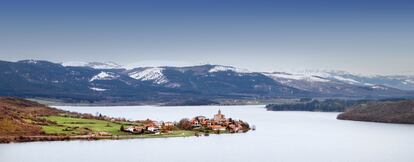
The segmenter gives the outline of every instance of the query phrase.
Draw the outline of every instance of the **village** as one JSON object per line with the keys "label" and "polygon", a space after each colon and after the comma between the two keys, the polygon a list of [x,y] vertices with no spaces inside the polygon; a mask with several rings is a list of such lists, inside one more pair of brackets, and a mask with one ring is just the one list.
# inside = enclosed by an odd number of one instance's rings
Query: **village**
{"label": "village", "polygon": [[250,130],[249,124],[240,120],[234,120],[231,118],[226,118],[224,114],[221,113],[221,110],[218,110],[218,113],[214,115],[214,117],[210,119],[204,116],[197,116],[191,119],[186,118],[182,119],[178,122],[162,122],[164,121],[159,122],[147,119],[141,123],[143,124],[137,125],[121,126],[121,131],[136,134],[156,134],[171,133],[178,130],[187,130],[194,131],[197,135],[198,132],[205,133],[206,136],[210,133],[242,133],[246,132]]}

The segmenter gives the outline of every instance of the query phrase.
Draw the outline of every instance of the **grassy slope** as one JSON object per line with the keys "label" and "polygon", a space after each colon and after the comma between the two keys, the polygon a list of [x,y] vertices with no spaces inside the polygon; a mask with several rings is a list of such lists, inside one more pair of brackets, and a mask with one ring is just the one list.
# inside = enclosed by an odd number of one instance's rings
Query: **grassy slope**
{"label": "grassy slope", "polygon": [[[52,108],[46,106],[35,102],[17,98],[5,97],[0,97],[0,144],[2,138],[6,139],[2,142],[19,141],[35,141],[34,136],[55,136],[62,137],[82,135],[95,134],[99,132],[108,132],[116,138],[120,137],[123,138],[153,138],[176,137],[180,137],[195,136],[195,131],[175,130],[173,132],[160,134],[133,134],[120,131],[121,124],[126,125],[139,125],[144,124],[139,122],[116,122],[95,118],[86,114],[73,113]],[[21,139],[16,139],[21,136],[25,136],[29,138]],[[44,140],[52,140],[54,139],[59,140],[59,138],[52,138]]]}
{"label": "grassy slope", "polygon": [[5,136],[28,135],[42,135],[42,130],[40,125],[47,125],[49,122],[38,117],[41,116],[54,115],[57,114],[65,112],[63,111],[52,108],[47,107],[38,103],[22,99],[17,98],[5,97],[0,97],[0,136]]}

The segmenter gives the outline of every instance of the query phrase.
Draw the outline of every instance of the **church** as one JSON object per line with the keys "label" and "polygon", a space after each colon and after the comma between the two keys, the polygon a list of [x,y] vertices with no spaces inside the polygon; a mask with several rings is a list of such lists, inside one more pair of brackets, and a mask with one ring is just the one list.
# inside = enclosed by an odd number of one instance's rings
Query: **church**
{"label": "church", "polygon": [[219,122],[225,120],[225,115],[221,114],[221,110],[218,110],[218,113],[214,115],[214,120],[215,122]]}

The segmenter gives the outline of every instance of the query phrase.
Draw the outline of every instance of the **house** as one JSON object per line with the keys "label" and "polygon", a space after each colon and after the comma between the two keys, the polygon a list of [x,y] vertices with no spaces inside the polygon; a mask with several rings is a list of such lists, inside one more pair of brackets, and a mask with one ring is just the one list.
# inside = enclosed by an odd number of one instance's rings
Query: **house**
{"label": "house", "polygon": [[143,133],[144,127],[140,126],[130,126],[126,128],[125,127],[124,131],[134,133]]}
{"label": "house", "polygon": [[220,125],[211,125],[210,128],[215,131],[225,131],[226,129],[227,128]]}
{"label": "house", "polygon": [[144,127],[140,126],[135,126],[134,129],[134,133],[143,133],[144,131]]}
{"label": "house", "polygon": [[205,121],[207,118],[204,116],[196,116],[195,119],[201,122]]}
{"label": "house", "polygon": [[212,125],[212,124],[211,120],[206,120],[201,123],[203,126],[207,126],[208,127]]}
{"label": "house", "polygon": [[159,127],[161,125],[160,122],[154,121],[153,120],[153,125],[157,127]]}
{"label": "house", "polygon": [[134,131],[134,127],[132,126],[130,126],[124,129],[124,131],[125,131],[133,133]]}
{"label": "house", "polygon": [[147,130],[151,132],[155,133],[159,132],[160,129],[158,128],[160,127],[150,126],[146,128],[148,129]]}
{"label": "house", "polygon": [[159,122],[148,119],[147,118],[144,122],[143,120],[144,126],[145,128],[150,126],[159,127],[160,125],[160,123]]}
{"label": "house", "polygon": [[194,125],[199,125],[200,123],[198,120],[194,119],[190,120],[191,124]]}
{"label": "house", "polygon": [[202,126],[202,125],[198,123],[196,124],[192,124],[192,127],[195,129],[201,128]]}
{"label": "house", "polygon": [[164,122],[164,126],[169,127],[167,126],[172,126],[176,125],[172,122]]}
{"label": "house", "polygon": [[227,120],[221,124],[224,126],[228,126],[232,123],[231,122]]}
{"label": "house", "polygon": [[243,132],[243,127],[239,124],[235,125],[237,124],[230,124],[229,127],[230,132],[236,133]]}

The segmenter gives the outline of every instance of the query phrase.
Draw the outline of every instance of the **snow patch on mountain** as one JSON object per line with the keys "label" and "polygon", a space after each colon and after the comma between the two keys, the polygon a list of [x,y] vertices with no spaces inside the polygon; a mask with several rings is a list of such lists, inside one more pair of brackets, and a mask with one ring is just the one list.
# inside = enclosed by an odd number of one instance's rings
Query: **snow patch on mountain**
{"label": "snow patch on mountain", "polygon": [[90,67],[96,69],[119,69],[123,68],[122,66],[114,62],[109,61],[107,62],[67,62],[61,63],[63,66],[68,67],[70,66],[75,67]]}
{"label": "snow patch on mountain", "polygon": [[119,77],[120,76],[116,74],[111,72],[107,72],[101,71],[100,73],[92,77],[89,81],[90,82],[92,82],[96,80],[111,80],[115,79]]}
{"label": "snow patch on mountain", "polygon": [[31,60],[26,60],[26,63],[33,64],[37,64],[39,62],[37,60],[29,59]]}
{"label": "snow patch on mountain", "polygon": [[387,90],[388,90],[388,88],[384,86],[380,85],[375,85],[371,87],[374,89]]}
{"label": "snow patch on mountain", "polygon": [[406,83],[410,84],[414,84],[414,80],[405,80]]}
{"label": "snow patch on mountain", "polygon": [[361,83],[355,80],[350,78],[346,78],[341,76],[333,76],[334,79],[344,82],[350,84],[361,84]]}
{"label": "snow patch on mountain", "polygon": [[132,78],[143,81],[153,81],[153,83],[159,84],[163,84],[169,82],[163,73],[164,68],[154,67],[151,68],[148,68],[142,71],[137,71],[129,73],[129,76]]}
{"label": "snow patch on mountain", "polygon": [[88,65],[88,66],[93,68],[96,69],[119,69],[123,68],[122,66],[114,62],[102,62],[104,63],[98,62],[90,62]]}
{"label": "snow patch on mountain", "polygon": [[166,87],[173,88],[177,88],[181,87],[181,84],[177,83],[171,83],[164,86]]}
{"label": "snow patch on mountain", "polygon": [[24,60],[16,61],[20,63],[31,64],[38,64],[43,62],[47,62],[46,61],[38,60],[30,59],[26,59],[28,60]]}
{"label": "snow patch on mountain", "polygon": [[108,90],[106,89],[94,87],[90,87],[91,90],[101,92]]}
{"label": "snow patch on mountain", "polygon": [[374,84],[369,83],[365,83],[362,85],[369,86],[374,86]]}
{"label": "snow patch on mountain", "polygon": [[242,69],[229,66],[224,66],[219,65],[212,67],[209,71],[209,73],[221,72],[225,71],[223,72],[228,71],[232,71],[238,73],[249,73],[249,71],[245,69]]}
{"label": "snow patch on mountain", "polygon": [[[285,79],[290,80],[303,80],[313,82],[329,82],[330,80],[320,77],[311,75],[299,74],[281,73],[276,72],[274,73],[261,73],[275,80]],[[285,80],[284,82],[286,82]]]}
{"label": "snow patch on mountain", "polygon": [[70,61],[72,62],[67,62],[61,63],[62,66],[69,67],[87,67],[88,62],[80,62]]}

